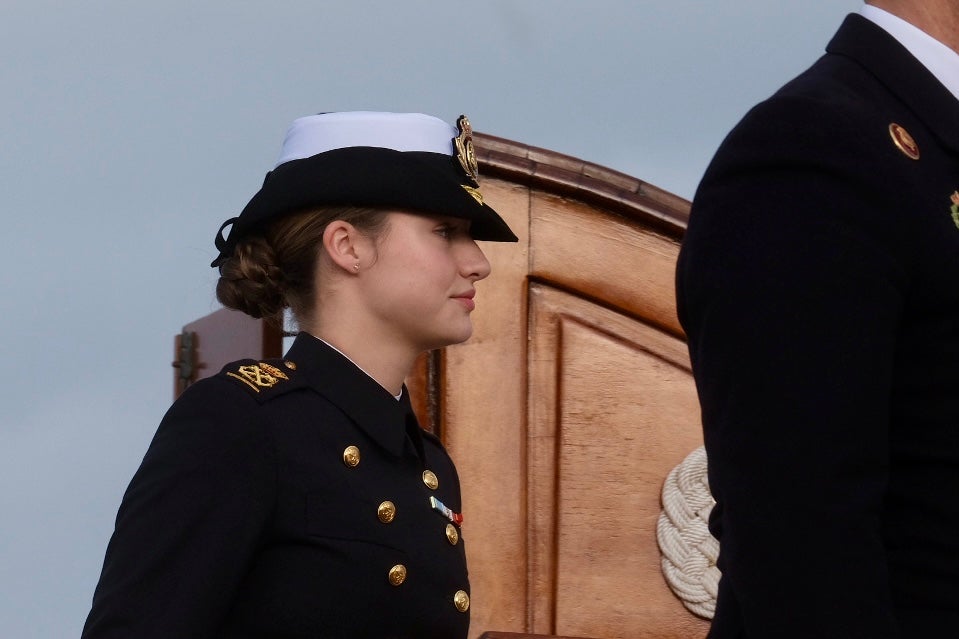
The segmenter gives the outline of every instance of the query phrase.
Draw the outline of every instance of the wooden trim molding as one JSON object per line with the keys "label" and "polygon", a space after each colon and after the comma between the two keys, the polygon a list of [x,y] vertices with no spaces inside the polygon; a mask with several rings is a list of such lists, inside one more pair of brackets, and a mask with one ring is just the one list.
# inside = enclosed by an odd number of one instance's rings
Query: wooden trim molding
{"label": "wooden trim molding", "polygon": [[563,154],[486,134],[475,132],[474,137],[475,150],[481,173],[555,194],[569,196],[582,201],[634,219],[678,240],[682,238],[689,218],[690,203],[685,199],[626,174]]}

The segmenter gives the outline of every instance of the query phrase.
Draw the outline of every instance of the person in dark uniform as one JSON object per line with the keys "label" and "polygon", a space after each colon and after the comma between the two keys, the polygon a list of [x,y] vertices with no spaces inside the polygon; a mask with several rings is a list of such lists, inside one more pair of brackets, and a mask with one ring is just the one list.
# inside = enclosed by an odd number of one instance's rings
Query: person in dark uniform
{"label": "person in dark uniform", "polygon": [[701,405],[711,489],[717,502],[709,523],[720,544],[721,583],[710,638],[886,638],[954,636],[959,628],[959,187],[959,5],[955,0],[876,0],[845,19],[821,60],[748,113],[723,142],[697,190],[677,269],[678,310],[686,333]]}
{"label": "person in dark uniform", "polygon": [[241,214],[223,224],[217,236],[218,299],[257,318],[278,318],[289,307],[301,331],[282,360],[240,360],[188,388],[168,411],[123,498],[83,634],[84,639],[131,638],[466,638],[469,624],[469,586],[462,533],[463,512],[456,469],[439,440],[418,426],[403,382],[418,354],[469,338],[476,282],[489,275],[490,265],[474,240],[516,241],[507,224],[481,198],[469,121],[461,116],[456,127],[424,114],[349,112],[302,117],[289,128],[279,162]]}

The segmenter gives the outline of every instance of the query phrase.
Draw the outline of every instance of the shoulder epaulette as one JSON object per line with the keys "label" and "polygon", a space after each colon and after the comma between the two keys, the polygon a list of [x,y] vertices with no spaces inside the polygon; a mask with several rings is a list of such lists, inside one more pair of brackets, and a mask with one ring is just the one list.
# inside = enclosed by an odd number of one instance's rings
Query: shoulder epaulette
{"label": "shoulder epaulette", "polygon": [[233,362],[226,365],[221,371],[220,375],[236,382],[255,396],[260,401],[264,401],[300,386],[296,374],[296,367],[292,363],[281,360],[261,361],[249,359]]}

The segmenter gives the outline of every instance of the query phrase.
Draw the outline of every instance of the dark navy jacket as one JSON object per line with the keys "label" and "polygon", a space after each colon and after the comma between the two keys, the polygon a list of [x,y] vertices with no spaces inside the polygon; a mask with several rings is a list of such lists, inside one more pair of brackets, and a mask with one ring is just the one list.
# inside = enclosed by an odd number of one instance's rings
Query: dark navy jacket
{"label": "dark navy jacket", "polygon": [[720,147],[696,194],[677,270],[678,302],[701,402],[711,488],[717,501],[710,526],[721,542],[719,600],[710,638],[906,637],[953,636],[959,627],[959,101],[892,37],[860,15],[848,16],[819,62],[748,113]]}
{"label": "dark navy jacket", "polygon": [[427,637],[462,639],[467,636],[469,587],[460,524],[441,510],[461,514],[460,489],[453,463],[437,439],[418,428],[407,398],[399,402],[339,353],[308,334],[300,334],[283,360],[235,362],[216,376],[193,384],[170,408],[123,499],[83,638],[210,638]]}

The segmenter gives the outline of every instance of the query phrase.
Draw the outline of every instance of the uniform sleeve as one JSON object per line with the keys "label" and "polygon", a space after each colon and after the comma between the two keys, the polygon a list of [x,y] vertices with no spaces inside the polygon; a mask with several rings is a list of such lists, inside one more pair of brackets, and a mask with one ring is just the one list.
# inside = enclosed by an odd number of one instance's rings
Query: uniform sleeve
{"label": "uniform sleeve", "polygon": [[213,378],[191,387],[167,413],[123,498],[91,610],[82,635],[83,639],[209,637],[222,619],[264,533],[272,507],[275,478],[273,452],[264,427],[253,418],[255,402],[234,389],[227,380]]}
{"label": "uniform sleeve", "polygon": [[837,115],[808,100],[768,104],[753,112],[725,143],[697,192],[677,271],[679,317],[687,333],[694,374],[700,397],[711,488],[717,501],[710,527],[721,542],[720,566],[723,576],[716,618],[738,616],[745,637],[896,637],[880,521],[888,468],[889,409],[897,333],[908,283],[895,222],[885,192],[881,154],[863,152],[872,142],[859,117]]}

